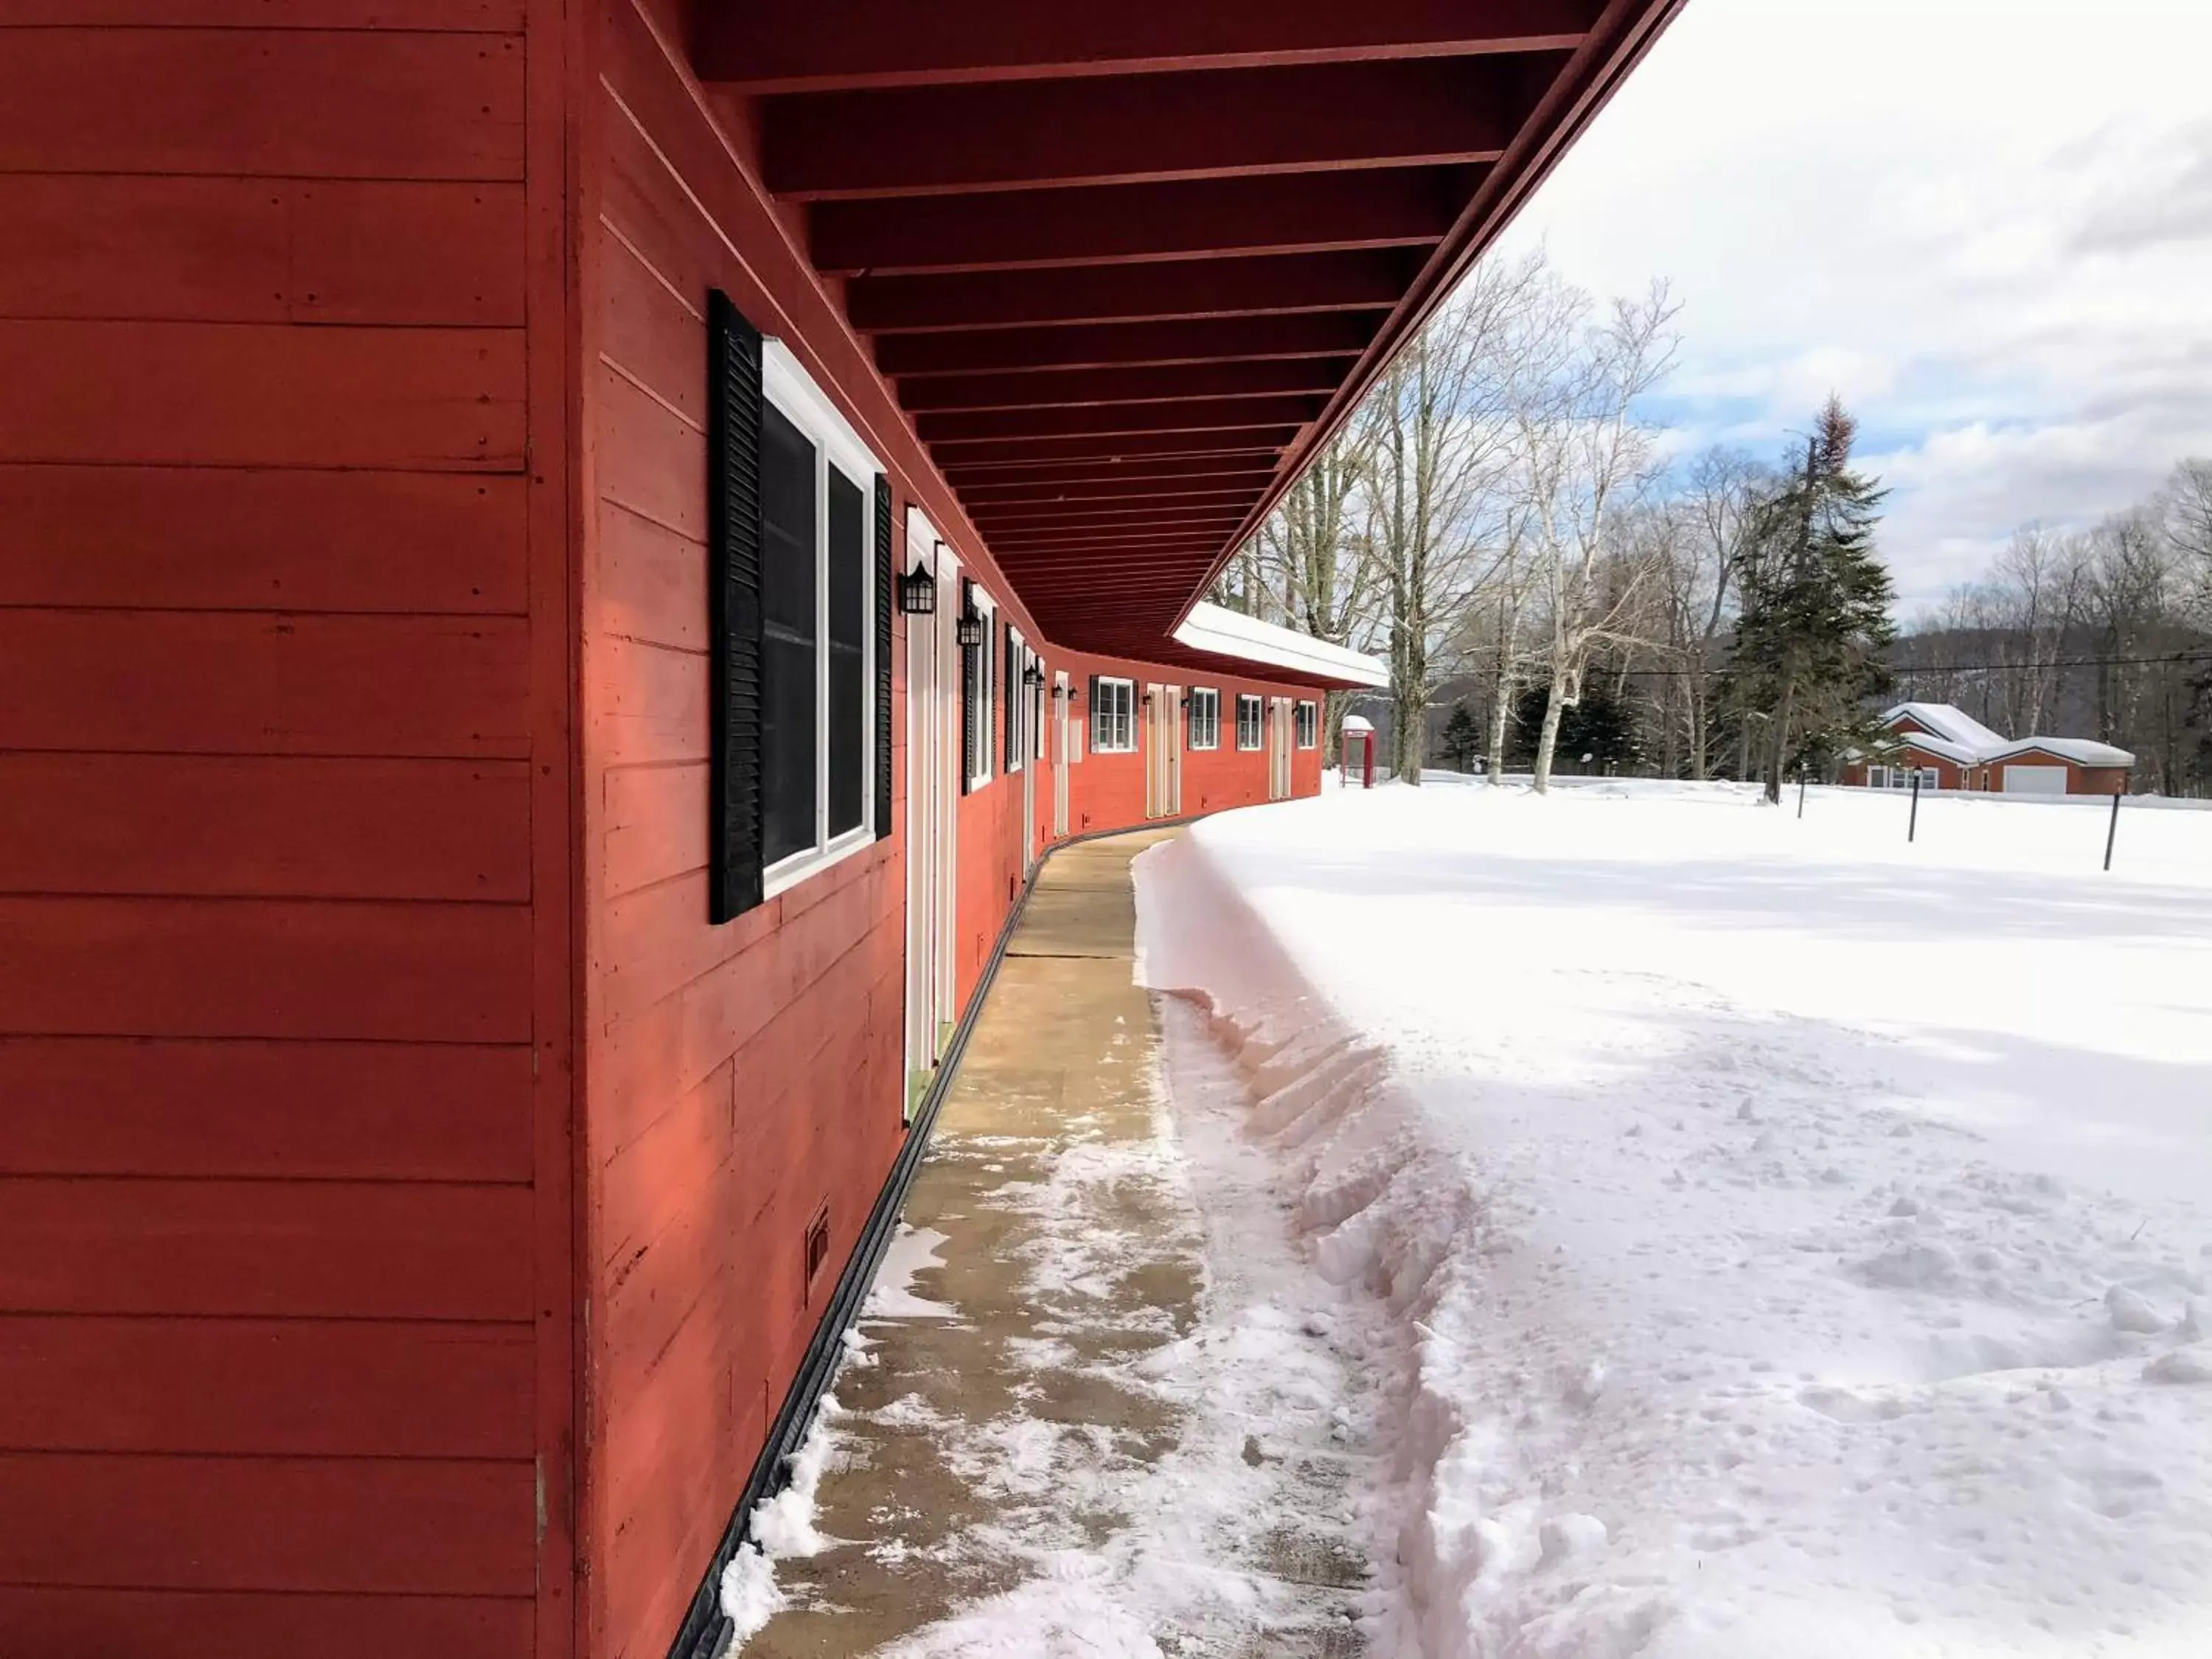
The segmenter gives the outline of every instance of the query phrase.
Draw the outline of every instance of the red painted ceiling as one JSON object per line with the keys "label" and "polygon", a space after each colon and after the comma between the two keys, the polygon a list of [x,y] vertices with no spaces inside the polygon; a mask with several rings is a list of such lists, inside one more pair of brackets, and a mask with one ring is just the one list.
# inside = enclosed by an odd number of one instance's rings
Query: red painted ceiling
{"label": "red painted ceiling", "polygon": [[694,61],[703,82],[751,137],[766,188],[803,227],[808,249],[999,563],[1050,637],[1079,649],[1155,657],[1188,606],[1403,342],[1489,242],[1657,33],[1682,0],[1134,0],[1117,7],[1016,0],[850,0],[817,4],[702,0],[695,16]]}

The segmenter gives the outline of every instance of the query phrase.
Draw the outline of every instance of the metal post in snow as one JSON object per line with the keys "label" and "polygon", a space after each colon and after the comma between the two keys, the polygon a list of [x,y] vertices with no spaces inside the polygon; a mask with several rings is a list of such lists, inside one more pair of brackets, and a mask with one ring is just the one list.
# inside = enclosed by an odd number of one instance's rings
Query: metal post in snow
{"label": "metal post in snow", "polygon": [[1922,775],[1917,769],[1913,775],[1911,789],[1911,807],[1908,829],[1908,843],[1914,842],[1917,837],[1917,812],[1921,787]]}
{"label": "metal post in snow", "polygon": [[1806,791],[1807,775],[1806,769],[1801,764],[1800,775],[1800,795],[1797,809],[1797,817],[1802,820],[1803,816]]}
{"label": "metal post in snow", "polygon": [[2103,865],[2104,871],[2111,870],[2117,830],[2117,823],[2122,800],[2123,791],[2116,788],[2112,800],[2112,808],[2109,821],[2107,840]]}

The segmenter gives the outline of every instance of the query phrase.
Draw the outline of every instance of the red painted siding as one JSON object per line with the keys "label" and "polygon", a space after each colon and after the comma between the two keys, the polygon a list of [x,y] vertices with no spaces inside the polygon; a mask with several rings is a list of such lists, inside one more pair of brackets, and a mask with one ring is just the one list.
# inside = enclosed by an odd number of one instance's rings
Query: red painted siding
{"label": "red painted siding", "polygon": [[190,1659],[270,1653],[565,1656],[569,1369],[567,447],[561,138],[566,50],[556,6],[522,0],[326,0],[282,9],[224,0],[11,5],[0,33],[0,1653]]}

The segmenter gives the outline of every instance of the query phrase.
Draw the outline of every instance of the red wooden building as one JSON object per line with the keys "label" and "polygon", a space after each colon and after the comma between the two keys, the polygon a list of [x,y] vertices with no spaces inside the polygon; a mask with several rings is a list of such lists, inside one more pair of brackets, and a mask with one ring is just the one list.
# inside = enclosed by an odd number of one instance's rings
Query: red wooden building
{"label": "red wooden building", "polygon": [[[1315,790],[1318,699],[1364,672],[1193,611],[1210,575],[1571,140],[1663,24],[1670,0],[1291,0],[1097,8],[897,0],[0,0],[0,1652],[13,1659],[641,1658],[713,1650],[712,1571],[804,1402],[922,1137],[910,1131],[1039,850],[1059,837]],[[934,611],[902,612],[915,572],[934,579]]]}

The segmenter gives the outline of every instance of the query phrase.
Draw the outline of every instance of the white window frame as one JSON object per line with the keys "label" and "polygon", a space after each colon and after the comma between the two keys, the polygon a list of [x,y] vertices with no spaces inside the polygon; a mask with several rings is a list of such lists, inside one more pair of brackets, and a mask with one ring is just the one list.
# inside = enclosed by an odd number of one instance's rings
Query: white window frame
{"label": "white window frame", "polygon": [[1297,750],[1312,750],[1317,746],[1318,715],[1317,705],[1311,700],[1301,700],[1296,702],[1294,709],[1294,744]]}
{"label": "white window frame", "polygon": [[[1091,710],[1091,740],[1090,746],[1093,754],[1115,754],[1133,753],[1137,751],[1135,683],[1132,678],[1112,676],[1098,676],[1097,683],[1102,692],[1109,687],[1118,687],[1124,701],[1110,717],[1102,708],[1095,707]],[[1110,719],[1120,729],[1123,741],[1102,741],[1103,722]]]}
{"label": "white window frame", "polygon": [[[1218,688],[1194,687],[1189,691],[1191,716],[1188,745],[1194,750],[1216,750],[1219,745],[1220,694]],[[1198,718],[1201,706],[1206,712],[1202,741],[1200,733],[1201,729]]]}
{"label": "white window frame", "polygon": [[[1265,699],[1258,695],[1237,693],[1236,703],[1236,746],[1239,752],[1257,752],[1265,747]],[[1250,741],[1247,741],[1246,712],[1249,706],[1251,712]]]}
{"label": "white window frame", "polygon": [[[885,469],[786,346],[774,337],[763,342],[763,395],[815,447],[816,673],[815,844],[787,855],[763,871],[763,897],[774,897],[875,842],[875,604],[873,506],[876,477]],[[861,659],[861,817],[859,825],[830,837],[830,685],[829,475],[832,465],[860,490],[862,502]]]}
{"label": "white window frame", "polygon": [[1009,775],[1021,773],[1025,768],[1030,738],[1028,690],[1024,680],[1030,657],[1026,641],[1018,629],[1012,629],[1006,638],[1011,641],[1011,649],[1002,641],[1001,654],[1012,658],[1012,681],[1004,690],[1012,714],[1004,769]]}
{"label": "white window frame", "polygon": [[[997,628],[997,606],[979,583],[972,590],[975,611],[982,622],[982,642],[971,652],[963,648],[963,658],[972,654],[977,660],[974,706],[976,744],[970,761],[981,769],[970,771],[967,781],[971,793],[987,785],[994,775],[993,759],[1000,738],[994,724],[996,662],[1002,647]],[[963,662],[963,676],[968,671],[968,663]]]}

